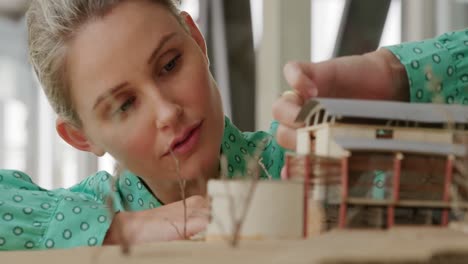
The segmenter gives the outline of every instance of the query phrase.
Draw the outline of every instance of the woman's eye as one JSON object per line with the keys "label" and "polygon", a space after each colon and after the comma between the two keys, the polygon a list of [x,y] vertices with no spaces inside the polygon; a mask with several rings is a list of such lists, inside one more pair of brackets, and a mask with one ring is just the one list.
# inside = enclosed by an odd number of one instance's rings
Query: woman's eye
{"label": "woman's eye", "polygon": [[118,112],[120,113],[124,113],[128,111],[133,105],[136,99],[135,97],[131,97],[129,98],[119,107]]}
{"label": "woman's eye", "polygon": [[163,69],[165,73],[170,72],[177,66],[177,62],[180,57],[180,55],[178,55],[175,57],[164,66]]}

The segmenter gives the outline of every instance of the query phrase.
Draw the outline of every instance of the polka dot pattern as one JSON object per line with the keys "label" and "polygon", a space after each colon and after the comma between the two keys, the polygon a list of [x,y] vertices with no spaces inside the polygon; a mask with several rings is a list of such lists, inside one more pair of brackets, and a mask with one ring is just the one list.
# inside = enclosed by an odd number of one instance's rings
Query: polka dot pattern
{"label": "polka dot pattern", "polygon": [[98,218],[98,222],[100,223],[104,223],[107,219],[107,217],[103,215],[100,215]]}
{"label": "polka dot pattern", "polygon": [[89,224],[86,222],[82,222],[80,225],[80,229],[83,231],[87,231],[89,228]]}
{"label": "polka dot pattern", "polygon": [[74,207],[73,207],[72,211],[74,212],[72,213],[79,214],[80,214],[82,210],[81,207],[77,206],[76,206]]}
{"label": "polka dot pattern", "polygon": [[5,213],[4,215],[3,213],[3,220],[8,222],[13,220],[14,218],[13,214],[9,213]]}
{"label": "polka dot pattern", "polygon": [[24,214],[28,215],[32,214],[34,210],[32,208],[28,207],[26,208],[24,208],[23,211]]}
{"label": "polka dot pattern", "polygon": [[54,248],[55,244],[54,240],[50,239],[47,239],[45,243],[46,248],[50,249],[53,248]]}
{"label": "polka dot pattern", "polygon": [[63,238],[67,240],[68,240],[72,237],[72,233],[71,230],[67,229],[66,228],[63,232]]}
{"label": "polka dot pattern", "polygon": [[63,213],[60,212],[55,215],[57,216],[55,216],[57,221],[63,221],[65,217]]}
{"label": "polka dot pattern", "polygon": [[[61,189],[53,191],[44,190],[32,183],[26,174],[15,171],[0,170],[1,181],[0,186],[0,250],[26,250],[60,248],[67,248],[88,245],[88,240],[94,245],[99,245],[103,240],[112,219],[105,204],[94,202],[88,191],[83,191],[83,185],[78,185],[78,188],[74,187],[70,190]],[[102,175],[98,173],[94,177],[100,179]]]}
{"label": "polka dot pattern", "polygon": [[93,246],[97,245],[98,240],[97,239],[96,237],[92,237],[88,240],[88,244],[89,246]]}
{"label": "polka dot pattern", "polygon": [[387,47],[405,66],[408,76],[410,89],[411,102],[429,102],[453,104],[467,104],[468,100],[468,60],[465,59],[468,54],[468,36],[465,30],[443,34],[438,38],[426,40],[422,42],[413,42]]}
{"label": "polka dot pattern", "polygon": [[227,161],[226,168],[221,168],[228,177],[243,177],[250,176],[249,172],[253,171],[248,166],[254,166],[258,167],[258,160],[262,159],[261,161],[267,170],[266,172],[260,169],[260,178],[267,179],[269,174],[275,179],[279,179],[280,175],[280,172],[284,162],[281,158],[281,155],[283,155],[284,151],[277,143],[273,136],[276,132],[278,124],[276,121],[272,123],[269,133],[260,131],[258,132],[240,132],[231,122],[226,116],[225,119],[225,128],[223,142],[221,146],[222,154],[225,156]]}
{"label": "polka dot pattern", "polygon": [[14,201],[18,203],[22,202],[23,198],[21,195],[14,195],[13,198]]}
{"label": "polka dot pattern", "polygon": [[13,234],[17,236],[19,236],[23,234],[24,230],[24,229],[18,226],[17,226],[13,228]]}
{"label": "polka dot pattern", "polygon": [[127,186],[131,186],[132,185],[130,180],[127,178],[126,180],[125,178],[125,183]]}
{"label": "polka dot pattern", "polygon": [[33,249],[35,245],[34,242],[30,241],[27,241],[24,245],[25,249]]}

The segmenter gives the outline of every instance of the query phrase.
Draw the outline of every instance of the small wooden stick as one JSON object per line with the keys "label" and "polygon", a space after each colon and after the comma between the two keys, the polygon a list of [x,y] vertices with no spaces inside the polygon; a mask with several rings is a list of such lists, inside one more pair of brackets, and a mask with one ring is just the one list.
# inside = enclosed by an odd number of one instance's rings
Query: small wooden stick
{"label": "small wooden stick", "polygon": [[178,179],[181,194],[183,205],[184,222],[183,229],[183,239],[187,240],[188,239],[187,234],[187,215],[186,194],[185,192],[186,188],[186,180],[181,177],[180,170],[180,164],[178,159],[170,147],[169,151],[171,155],[175,162],[176,168],[176,172]]}

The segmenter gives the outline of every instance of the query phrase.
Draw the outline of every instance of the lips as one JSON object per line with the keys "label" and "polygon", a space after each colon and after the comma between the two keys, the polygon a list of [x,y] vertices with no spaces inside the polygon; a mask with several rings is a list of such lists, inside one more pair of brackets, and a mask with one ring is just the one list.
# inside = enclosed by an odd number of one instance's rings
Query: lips
{"label": "lips", "polygon": [[199,139],[201,127],[204,122],[201,121],[185,129],[177,136],[172,140],[170,146],[163,156],[169,155],[171,151],[175,154],[182,155],[190,152],[196,145]]}

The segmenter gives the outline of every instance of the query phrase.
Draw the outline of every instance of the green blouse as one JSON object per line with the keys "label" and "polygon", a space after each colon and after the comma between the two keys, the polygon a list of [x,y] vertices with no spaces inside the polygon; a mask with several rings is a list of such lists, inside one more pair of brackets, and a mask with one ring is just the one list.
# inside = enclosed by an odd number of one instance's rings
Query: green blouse
{"label": "green blouse", "polygon": [[406,43],[393,46],[387,47],[400,61],[406,68],[410,86],[410,98],[411,102],[458,104],[468,105],[468,29],[447,33],[435,38],[417,42]]}

